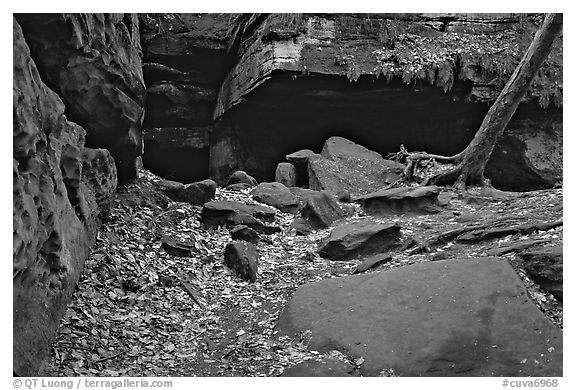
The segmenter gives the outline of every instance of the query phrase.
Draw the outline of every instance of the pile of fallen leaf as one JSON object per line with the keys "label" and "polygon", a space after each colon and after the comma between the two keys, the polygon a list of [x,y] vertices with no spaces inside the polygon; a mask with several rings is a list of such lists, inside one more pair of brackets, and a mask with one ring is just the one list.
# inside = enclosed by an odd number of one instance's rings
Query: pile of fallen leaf
{"label": "pile of fallen leaf", "polygon": [[[161,179],[147,171],[140,171],[138,180],[118,187],[110,214],[100,230],[91,254],[86,261],[83,275],[60,326],[50,359],[42,374],[48,376],[275,376],[291,365],[323,356],[335,357],[357,365],[363,364],[335,350],[322,354],[307,347],[310,334],[304,333],[294,338],[276,335],[275,326],[279,314],[297,287],[306,283],[353,273],[358,261],[339,263],[320,258],[316,253],[317,242],[332,230],[321,230],[307,236],[297,236],[287,229],[295,216],[277,211],[275,224],[282,226],[282,231],[257,244],[259,255],[259,280],[255,283],[244,282],[223,264],[224,247],[231,239],[227,228],[205,228],[199,223],[201,207],[171,201],[162,195],[157,183]],[[420,241],[462,223],[463,216],[480,223],[508,214],[527,219],[552,220],[562,216],[562,189],[533,192],[511,200],[486,201],[480,196],[459,197],[449,193],[451,207],[439,214],[420,216],[401,216],[384,219],[400,223],[405,240],[416,237]],[[448,243],[424,253],[397,252],[390,263],[379,266],[379,270],[443,258],[484,256],[495,245],[506,244],[506,237],[500,241],[468,245]],[[510,262],[516,266],[532,297],[546,315],[561,328],[562,324],[562,305],[532,282],[519,266],[513,254],[509,254]],[[174,257],[161,248],[163,235],[192,243],[194,250],[191,257]],[[562,242],[562,226],[546,231],[539,231],[516,239],[547,238],[551,244]],[[246,192],[234,192],[219,188],[215,199],[256,203]],[[351,219],[367,218],[357,206]]]}

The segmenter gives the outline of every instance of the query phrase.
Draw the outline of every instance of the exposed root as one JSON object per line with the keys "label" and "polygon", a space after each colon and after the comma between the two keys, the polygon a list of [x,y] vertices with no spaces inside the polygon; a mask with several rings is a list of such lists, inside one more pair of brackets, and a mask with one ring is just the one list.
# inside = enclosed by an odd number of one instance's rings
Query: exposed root
{"label": "exposed root", "polygon": [[406,164],[406,168],[404,169],[403,176],[407,182],[414,180],[415,173],[417,169],[422,163],[424,161],[431,161],[440,163],[457,165],[463,160],[463,152],[457,154],[452,156],[446,156],[431,154],[424,152],[409,152],[401,143],[400,147],[400,151],[388,157],[398,162]]}

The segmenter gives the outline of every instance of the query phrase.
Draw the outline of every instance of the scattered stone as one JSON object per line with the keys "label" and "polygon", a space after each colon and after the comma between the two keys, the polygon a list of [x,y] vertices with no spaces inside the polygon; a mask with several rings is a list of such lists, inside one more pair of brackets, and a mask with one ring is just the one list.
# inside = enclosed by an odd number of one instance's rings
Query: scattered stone
{"label": "scattered stone", "polygon": [[282,230],[278,226],[270,225],[264,223],[274,221],[275,212],[273,208],[257,205],[247,205],[243,203],[235,201],[212,201],[204,204],[201,213],[201,220],[204,225],[209,227],[220,226],[225,226],[229,227],[237,225],[245,225],[252,228],[261,233],[269,234],[278,232]]}
{"label": "scattered stone", "polygon": [[362,260],[362,261],[352,273],[356,274],[365,272],[370,269],[375,268],[392,260],[392,256],[385,254],[380,254],[378,255],[372,256]]}
{"label": "scattered stone", "polygon": [[173,200],[179,202],[183,202],[195,205],[201,205],[215,198],[217,183],[210,179],[205,180],[188,184],[184,184],[179,182],[168,180],[162,180],[157,183],[162,187],[164,193]]}
{"label": "scattered stone", "polygon": [[192,183],[185,186],[183,193],[185,203],[186,202],[195,205],[202,205],[207,202],[214,199],[215,197],[217,185],[216,182],[210,179],[206,179],[201,181]]}
{"label": "scattered stone", "polygon": [[304,330],[311,330],[311,337],[308,346],[321,352],[327,352],[335,349],[352,356],[362,356],[364,361],[360,368],[362,376],[378,376],[383,367],[391,368],[400,376],[537,376],[562,376],[562,331],[552,324],[526,296],[526,289],[514,270],[505,260],[483,258],[430,262],[396,268],[382,272],[333,278],[300,286],[280,316],[277,325],[280,335],[293,336]]}
{"label": "scattered stone", "polygon": [[441,190],[436,186],[427,186],[423,187],[404,187],[378,191],[367,194],[357,198],[367,213],[374,215],[398,214],[413,213],[422,214],[439,212],[441,208],[438,202],[438,196]]}
{"label": "scattered stone", "polygon": [[404,165],[385,159],[379,154],[369,150],[342,137],[331,137],[325,143],[322,151],[321,158],[311,159],[308,164],[309,188],[316,190],[326,190],[332,193],[336,194],[343,190],[347,190],[353,195],[359,195],[374,191],[396,181],[403,173]]}
{"label": "scattered stone", "polygon": [[348,376],[353,377],[359,376],[355,367],[349,363],[338,359],[325,357],[320,360],[308,360],[294,365],[284,370],[281,376],[286,377],[344,377]]}
{"label": "scattered stone", "polygon": [[289,229],[294,230],[295,230],[297,236],[298,235],[307,235],[311,233],[315,230],[311,223],[308,219],[302,218],[299,217],[294,219],[289,228]]}
{"label": "scattered stone", "polygon": [[535,249],[523,252],[519,254],[524,268],[529,275],[545,290],[554,295],[558,300],[563,301],[563,246],[555,246],[551,247]]}
{"label": "scattered stone", "polygon": [[285,185],[275,182],[270,183],[262,183],[255,187],[250,193],[254,200],[274,207],[284,212],[291,213],[296,213],[298,209],[298,202],[296,198]]}
{"label": "scattered stone", "polygon": [[325,191],[321,191],[310,195],[306,201],[301,213],[302,217],[310,221],[310,225],[315,229],[329,227],[334,222],[345,217],[345,213],[344,212],[334,197],[329,193]]}
{"label": "scattered stone", "polygon": [[399,246],[401,237],[400,226],[396,224],[389,224],[379,223],[368,220],[361,220],[337,226],[331,231],[330,235],[320,242],[318,252],[322,257],[336,261],[347,261],[361,256],[382,253],[392,248]]}
{"label": "scattered stone", "polygon": [[255,178],[254,178],[243,171],[235,171],[230,177],[227,183],[227,186],[234,184],[240,183],[244,183],[250,185],[251,187],[255,187],[258,184]]}
{"label": "scattered stone", "polygon": [[194,242],[191,240],[184,241],[180,241],[168,236],[164,235],[162,238],[162,242],[161,246],[168,254],[179,257],[191,257],[194,246]]}
{"label": "scattered stone", "polygon": [[275,176],[275,181],[280,183],[288,187],[292,187],[296,185],[297,179],[297,174],[295,166],[290,163],[282,162],[277,165]]}
{"label": "scattered stone", "polygon": [[245,225],[236,225],[230,230],[231,238],[234,240],[238,240],[247,241],[256,244],[260,238],[257,232],[253,229]]}
{"label": "scattered stone", "polygon": [[224,255],[225,264],[234,271],[241,278],[252,282],[256,282],[258,277],[258,254],[256,248],[252,243],[244,241],[234,241],[226,245]]}

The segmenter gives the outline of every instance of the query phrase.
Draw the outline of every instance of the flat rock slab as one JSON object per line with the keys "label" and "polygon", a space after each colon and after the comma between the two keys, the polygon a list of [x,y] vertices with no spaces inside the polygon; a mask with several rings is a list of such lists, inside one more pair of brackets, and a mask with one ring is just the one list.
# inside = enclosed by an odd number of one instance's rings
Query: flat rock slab
{"label": "flat rock slab", "polygon": [[404,187],[378,191],[367,194],[357,198],[367,213],[375,215],[388,214],[394,214],[415,213],[419,214],[434,213],[441,211],[441,205],[438,199],[440,192],[439,186],[425,186],[423,187]]}
{"label": "flat rock slab", "polygon": [[228,226],[245,225],[259,232],[267,234],[280,231],[279,227],[267,224],[264,222],[273,222],[276,211],[273,208],[259,205],[247,205],[243,203],[234,201],[212,201],[204,204],[201,213],[201,220],[203,224],[209,227],[220,226]]}
{"label": "flat rock slab", "polygon": [[280,335],[292,335],[305,330],[313,332],[308,347],[324,352],[336,349],[352,357],[365,359],[360,371],[365,376],[377,376],[382,369],[391,368],[400,376],[562,376],[562,331],[553,325],[532,302],[523,284],[507,261],[493,258],[434,261],[385,271],[324,280],[300,286],[279,318],[277,326]]}
{"label": "flat rock slab", "polygon": [[395,224],[380,223],[369,220],[360,220],[337,226],[331,231],[330,235],[320,242],[318,252],[322,257],[336,261],[348,261],[363,256],[367,256],[386,252],[390,249],[399,246],[401,237],[400,226]]}

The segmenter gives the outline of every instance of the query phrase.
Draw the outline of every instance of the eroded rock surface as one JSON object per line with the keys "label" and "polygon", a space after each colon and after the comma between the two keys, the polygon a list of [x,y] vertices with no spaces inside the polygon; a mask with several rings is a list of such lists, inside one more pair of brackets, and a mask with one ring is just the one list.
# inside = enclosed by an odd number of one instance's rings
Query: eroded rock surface
{"label": "eroded rock surface", "polygon": [[14,115],[13,142],[13,371],[20,376],[35,376],[47,356],[61,318],[76,286],[89,248],[95,238],[99,215],[106,212],[109,198],[116,186],[116,169],[108,152],[103,150],[84,149],[85,130],[80,126],[67,120],[64,114],[65,106],[59,96],[44,84],[33,60],[19,24],[13,20],[13,109]]}
{"label": "eroded rock surface", "polygon": [[136,14],[17,14],[16,18],[21,25],[26,39],[31,49],[32,56],[46,84],[56,92],[65,103],[67,117],[86,129],[86,144],[91,147],[109,149],[117,166],[118,175],[121,179],[136,177],[136,157],[142,154],[141,125],[143,119],[145,90],[142,69],[139,23]]}
{"label": "eroded rock surface", "polygon": [[398,376],[562,376],[562,331],[554,326],[531,301],[524,286],[513,269],[505,260],[481,259],[449,260],[419,264],[365,275],[334,278],[301,286],[297,291],[279,318],[278,327],[280,334],[292,335],[305,330],[311,330],[310,347],[323,351],[336,349],[355,357],[364,359],[361,369],[362,376],[378,376],[383,369],[393,369]]}

